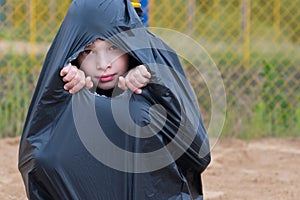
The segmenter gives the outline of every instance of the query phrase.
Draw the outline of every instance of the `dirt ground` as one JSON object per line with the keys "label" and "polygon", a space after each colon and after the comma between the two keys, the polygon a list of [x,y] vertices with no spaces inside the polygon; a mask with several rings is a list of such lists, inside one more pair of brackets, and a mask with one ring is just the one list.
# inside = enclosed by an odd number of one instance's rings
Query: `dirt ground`
{"label": "dirt ground", "polygon": [[[225,139],[219,140],[216,144],[213,141],[212,154],[212,161],[210,165],[203,175],[203,180],[205,200],[263,200],[273,199],[295,200],[299,199],[300,193],[300,174],[299,170],[300,160],[300,138],[298,139],[264,139],[247,142],[236,139]],[[25,193],[21,177],[17,169],[17,157],[19,138],[9,138],[0,140],[0,200],[21,200],[26,199]]]}

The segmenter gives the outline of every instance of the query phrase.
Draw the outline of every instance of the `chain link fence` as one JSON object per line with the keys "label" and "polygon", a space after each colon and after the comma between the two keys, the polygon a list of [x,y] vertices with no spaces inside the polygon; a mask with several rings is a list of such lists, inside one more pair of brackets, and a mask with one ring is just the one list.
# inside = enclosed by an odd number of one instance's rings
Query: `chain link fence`
{"label": "chain link fence", "polygon": [[[222,76],[226,91],[227,101],[226,120],[222,134],[247,138],[252,138],[266,136],[300,136],[300,107],[299,103],[300,95],[300,11],[300,0],[168,0],[148,0],[148,24],[152,27],[161,27],[171,29],[188,35],[204,47],[216,64]],[[0,0],[0,81],[2,89],[0,91],[0,137],[15,136],[21,133],[24,122],[33,91],[46,53],[55,35],[71,1],[21,0]],[[196,66],[190,66],[187,62],[183,62],[188,76],[195,90],[206,126],[211,118],[211,99],[204,80],[194,71]]]}

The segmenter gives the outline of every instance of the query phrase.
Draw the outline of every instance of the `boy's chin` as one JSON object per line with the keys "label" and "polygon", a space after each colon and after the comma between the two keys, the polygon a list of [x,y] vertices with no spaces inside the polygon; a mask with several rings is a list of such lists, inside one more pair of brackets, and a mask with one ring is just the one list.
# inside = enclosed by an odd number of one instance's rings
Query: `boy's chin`
{"label": "boy's chin", "polygon": [[116,87],[117,87],[115,83],[111,82],[107,83],[102,84],[104,83],[101,84],[98,84],[98,88],[102,90],[111,90],[115,88]]}

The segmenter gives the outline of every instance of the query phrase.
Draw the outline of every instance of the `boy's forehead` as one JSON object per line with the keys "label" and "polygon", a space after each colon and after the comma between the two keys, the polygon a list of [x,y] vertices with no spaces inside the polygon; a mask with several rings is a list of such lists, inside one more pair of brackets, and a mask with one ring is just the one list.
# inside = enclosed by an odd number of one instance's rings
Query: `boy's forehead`
{"label": "boy's forehead", "polygon": [[85,47],[95,47],[96,43],[104,43],[102,44],[107,43],[109,43],[104,41],[106,40],[103,40],[98,38],[95,40],[90,44]]}

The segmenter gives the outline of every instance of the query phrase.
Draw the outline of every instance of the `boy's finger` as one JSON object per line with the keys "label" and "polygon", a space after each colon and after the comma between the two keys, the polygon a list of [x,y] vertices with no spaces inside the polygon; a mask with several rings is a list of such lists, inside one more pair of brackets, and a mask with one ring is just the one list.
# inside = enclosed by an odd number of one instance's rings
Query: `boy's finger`
{"label": "boy's finger", "polygon": [[135,76],[134,80],[131,76],[131,83],[135,84],[138,88],[141,87],[145,86],[146,85],[150,82],[151,75],[144,66],[139,71],[134,74],[135,75],[134,78]]}
{"label": "boy's finger", "polygon": [[150,79],[140,76],[138,77],[136,77],[136,79],[129,81],[128,82],[128,86],[129,84],[132,85],[133,87],[140,88],[141,88],[145,86],[149,83]]}
{"label": "boy's finger", "polygon": [[125,79],[125,81],[126,87],[132,91],[137,94],[141,94],[142,92],[141,88],[144,86],[141,82],[133,78],[131,80],[129,79]]}
{"label": "boy's finger", "polygon": [[85,79],[84,77],[82,78],[79,73],[77,73],[72,77],[70,79],[71,74],[70,76],[71,73],[69,71],[68,75],[67,75],[63,78],[68,78],[69,76],[70,80],[66,81],[66,84],[64,85],[64,89],[69,90],[73,88],[73,87],[77,85],[82,88],[85,87]]}
{"label": "boy's finger", "polygon": [[64,75],[63,80],[64,82],[68,82],[70,81],[76,76],[78,71],[77,67],[73,66],[70,66],[69,70],[65,76]]}
{"label": "boy's finger", "polygon": [[75,86],[78,84],[73,80],[74,81],[68,82],[64,85],[64,89],[66,90],[70,90]]}
{"label": "boy's finger", "polygon": [[76,84],[77,85],[73,85],[75,86],[73,87],[68,91],[72,94],[74,94],[81,90],[83,88],[82,85]]}
{"label": "boy's finger", "polygon": [[147,71],[144,75],[145,78],[150,79],[151,77],[151,73]]}
{"label": "boy's finger", "polygon": [[150,79],[151,78],[151,74],[152,73],[148,72],[147,68],[143,65],[140,65],[136,67],[139,69],[141,75],[146,78]]}
{"label": "boy's finger", "polygon": [[140,88],[139,85],[139,83],[135,78],[131,77],[130,79],[126,78],[124,80],[126,81],[124,81],[127,89],[129,89],[134,92],[136,90]]}
{"label": "boy's finger", "polygon": [[127,90],[128,88],[126,84],[126,81],[124,77],[120,76],[119,79],[118,83],[118,87],[123,90]]}
{"label": "boy's finger", "polygon": [[85,85],[87,89],[91,89],[93,86],[93,82],[91,81],[91,77],[87,76],[89,77],[86,77],[86,85]]}
{"label": "boy's finger", "polygon": [[138,89],[134,91],[136,94],[141,94],[142,93],[142,89]]}
{"label": "boy's finger", "polygon": [[61,71],[60,72],[60,76],[65,76],[68,72],[70,69],[71,65],[70,62],[67,66],[63,67]]}

